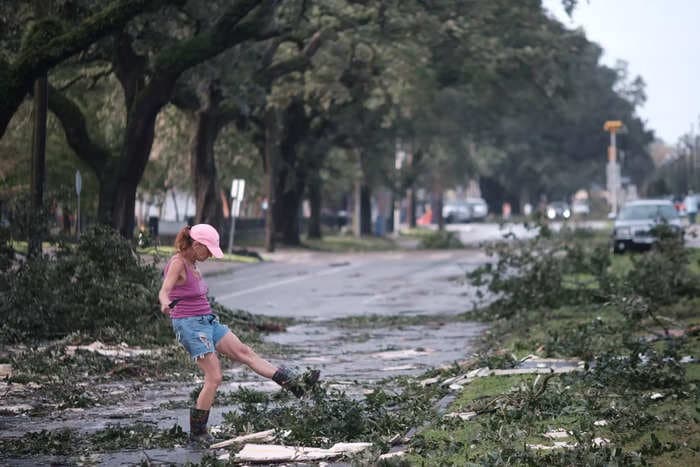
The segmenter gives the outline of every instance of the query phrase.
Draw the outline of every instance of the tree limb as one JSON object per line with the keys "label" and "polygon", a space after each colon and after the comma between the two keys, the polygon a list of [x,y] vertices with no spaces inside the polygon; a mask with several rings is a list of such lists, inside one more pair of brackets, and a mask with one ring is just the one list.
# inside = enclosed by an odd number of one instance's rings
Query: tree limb
{"label": "tree limb", "polygon": [[139,14],[170,4],[182,4],[186,0],[115,0],[106,8],[82,21],[79,26],[57,36],[40,46],[22,51],[17,59],[12,63],[0,59],[0,137],[4,134],[10,120],[25,97],[29,92],[33,82],[40,76],[56,65],[102,38],[118,30]]}
{"label": "tree limb", "polygon": [[82,112],[78,106],[55,88],[49,85],[49,99],[48,106],[52,113],[58,118],[62,125],[69,145],[76,155],[93,169],[98,178],[102,177],[103,170],[110,157],[110,153],[107,149],[93,141],[90,136],[87,127],[86,121]]}

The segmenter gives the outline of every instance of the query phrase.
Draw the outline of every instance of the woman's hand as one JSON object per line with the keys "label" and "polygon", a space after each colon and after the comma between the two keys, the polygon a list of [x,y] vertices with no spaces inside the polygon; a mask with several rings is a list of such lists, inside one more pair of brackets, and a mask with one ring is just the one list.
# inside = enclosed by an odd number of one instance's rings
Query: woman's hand
{"label": "woman's hand", "polygon": [[167,316],[170,317],[172,310],[172,308],[167,304],[162,304],[161,302],[161,312]]}

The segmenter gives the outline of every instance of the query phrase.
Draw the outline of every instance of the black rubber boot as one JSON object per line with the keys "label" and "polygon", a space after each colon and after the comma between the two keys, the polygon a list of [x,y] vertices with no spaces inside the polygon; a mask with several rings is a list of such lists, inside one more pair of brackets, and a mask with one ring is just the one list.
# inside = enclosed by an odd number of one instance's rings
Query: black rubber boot
{"label": "black rubber boot", "polygon": [[207,426],[210,411],[192,408],[190,410],[190,441],[207,447],[214,442],[214,438],[208,433]]}
{"label": "black rubber boot", "polygon": [[300,374],[294,370],[287,367],[280,367],[275,373],[271,379],[285,389],[293,393],[296,397],[300,398],[317,383],[320,375],[320,371],[315,369],[307,371],[302,374]]}

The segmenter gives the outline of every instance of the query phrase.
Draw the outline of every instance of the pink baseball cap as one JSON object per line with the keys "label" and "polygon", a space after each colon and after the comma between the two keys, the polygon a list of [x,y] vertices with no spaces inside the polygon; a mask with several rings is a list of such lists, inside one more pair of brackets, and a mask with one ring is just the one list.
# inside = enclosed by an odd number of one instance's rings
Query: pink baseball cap
{"label": "pink baseball cap", "polygon": [[194,240],[205,245],[214,257],[223,259],[224,255],[219,245],[219,235],[215,228],[208,224],[198,224],[190,227],[190,237]]}

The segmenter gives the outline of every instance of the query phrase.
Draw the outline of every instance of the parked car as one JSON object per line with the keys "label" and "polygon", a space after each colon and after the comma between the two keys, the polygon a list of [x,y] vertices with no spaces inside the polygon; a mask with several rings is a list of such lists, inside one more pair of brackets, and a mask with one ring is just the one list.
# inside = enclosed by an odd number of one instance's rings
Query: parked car
{"label": "parked car", "polygon": [[615,219],[612,237],[614,253],[621,253],[629,250],[649,248],[658,240],[653,231],[654,227],[665,224],[680,236],[684,233],[679,216],[672,201],[661,199],[645,199],[630,202],[624,205]]}
{"label": "parked car", "polygon": [[575,216],[584,217],[590,215],[590,206],[587,200],[573,200],[571,208],[572,214]]}
{"label": "parked car", "polygon": [[488,206],[483,198],[468,198],[463,201],[455,201],[447,202],[443,207],[443,217],[447,223],[476,221],[485,219],[488,214]]}
{"label": "parked car", "polygon": [[547,218],[551,220],[560,219],[569,219],[571,216],[571,210],[567,202],[553,202],[548,204],[545,212]]}
{"label": "parked car", "polygon": [[469,222],[471,215],[471,211],[469,205],[463,201],[451,201],[444,204],[442,211],[442,216],[446,223],[465,222]]}
{"label": "parked car", "polygon": [[488,206],[484,199],[480,198],[468,198],[466,201],[470,208],[470,220],[477,221],[484,220],[487,216],[489,211]]}

